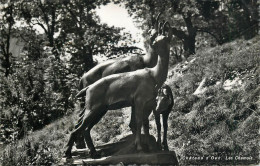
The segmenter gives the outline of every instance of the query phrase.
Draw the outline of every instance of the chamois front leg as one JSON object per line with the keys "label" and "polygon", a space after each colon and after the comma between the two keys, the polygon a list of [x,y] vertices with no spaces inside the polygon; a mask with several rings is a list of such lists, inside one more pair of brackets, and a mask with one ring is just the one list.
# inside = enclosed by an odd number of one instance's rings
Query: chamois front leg
{"label": "chamois front leg", "polygon": [[157,129],[157,144],[160,149],[162,149],[161,140],[161,125],[160,118],[160,114],[157,114],[155,110],[154,112],[155,118]]}
{"label": "chamois front leg", "polygon": [[136,133],[136,127],[135,112],[135,108],[133,105],[131,108],[131,114],[129,126],[134,136]]}
{"label": "chamois front leg", "polygon": [[141,101],[143,100],[140,100],[136,102],[135,107],[135,116],[134,116],[136,123],[136,127],[135,142],[136,148],[138,152],[142,152],[143,150],[141,144],[141,132],[143,117],[144,105]]}
{"label": "chamois front leg", "polygon": [[169,151],[168,147],[167,138],[168,123],[169,112],[165,114],[163,114],[163,125],[164,131],[163,136],[163,140],[162,145],[163,143],[163,148],[165,151]]}

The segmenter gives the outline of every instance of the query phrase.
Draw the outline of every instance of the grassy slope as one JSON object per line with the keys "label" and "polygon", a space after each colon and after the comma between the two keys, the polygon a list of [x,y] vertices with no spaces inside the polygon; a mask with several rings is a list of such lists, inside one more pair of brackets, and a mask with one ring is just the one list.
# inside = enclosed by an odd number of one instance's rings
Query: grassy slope
{"label": "grassy slope", "polygon": [[[259,150],[257,141],[259,126],[260,90],[260,38],[259,36],[249,41],[239,40],[204,51],[198,52],[196,56],[191,57],[191,62],[186,65],[181,64],[175,67],[170,73],[171,78],[167,81],[171,86],[175,93],[175,101],[174,112],[170,118],[170,129],[169,136],[170,144],[181,158],[185,156],[223,156],[227,155],[230,156],[234,155],[251,156],[257,160]],[[205,76],[207,79],[205,86],[205,91],[199,97],[192,95]],[[237,84],[229,90],[224,90],[223,86],[230,80],[236,80],[240,80],[240,84]],[[181,162],[198,163],[190,161],[183,161]]]}
{"label": "grassy slope", "polygon": [[[169,128],[168,137],[170,150],[174,150],[181,159],[186,156],[208,156],[235,155],[252,156],[255,160],[258,156],[259,147],[257,145],[257,141],[259,126],[260,90],[260,67],[260,36],[248,41],[239,40],[220,46],[201,51],[188,59],[189,63],[182,63],[175,66],[169,71],[169,76],[167,83],[171,86],[174,93],[175,103],[173,110],[169,118]],[[64,146],[73,127],[73,123],[77,118],[77,111],[73,115],[62,118],[40,130],[29,134],[26,138],[8,146],[3,151],[5,155],[1,155],[2,165],[25,165],[32,163],[42,165],[47,165],[51,163],[57,163],[61,158]],[[98,145],[109,142],[114,142],[121,138],[129,133],[128,125],[130,117],[130,112],[129,108],[125,108],[126,111],[110,111],[92,131],[93,141]],[[192,95],[204,77],[208,78],[207,79],[204,92],[199,96]],[[224,90],[225,80],[239,79],[241,83],[229,90]],[[181,160],[181,164],[199,164],[201,161],[187,160]],[[157,131],[153,120],[151,123],[151,134],[155,135]]]}

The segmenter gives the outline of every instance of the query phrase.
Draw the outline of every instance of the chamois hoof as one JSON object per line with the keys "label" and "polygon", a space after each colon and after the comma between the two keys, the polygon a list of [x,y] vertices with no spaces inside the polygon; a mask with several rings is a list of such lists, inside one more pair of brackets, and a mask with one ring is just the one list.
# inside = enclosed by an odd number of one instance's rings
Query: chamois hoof
{"label": "chamois hoof", "polygon": [[94,159],[96,159],[101,158],[101,154],[96,151],[90,151],[90,157]]}
{"label": "chamois hoof", "polygon": [[148,153],[151,151],[148,144],[144,144],[143,143],[141,152]]}
{"label": "chamois hoof", "polygon": [[145,153],[144,148],[143,146],[139,146],[139,148],[136,144],[135,150],[136,148],[136,152],[140,154]]}
{"label": "chamois hoof", "polygon": [[169,151],[168,146],[166,147],[164,147],[164,151]]}
{"label": "chamois hoof", "polygon": [[169,151],[168,145],[164,143],[163,144],[163,150],[165,151]]}
{"label": "chamois hoof", "polygon": [[67,159],[71,159],[72,157],[71,150],[66,150],[64,156],[62,157],[65,157]]}
{"label": "chamois hoof", "polygon": [[158,149],[161,150],[162,150],[162,146],[160,142],[157,142]]}

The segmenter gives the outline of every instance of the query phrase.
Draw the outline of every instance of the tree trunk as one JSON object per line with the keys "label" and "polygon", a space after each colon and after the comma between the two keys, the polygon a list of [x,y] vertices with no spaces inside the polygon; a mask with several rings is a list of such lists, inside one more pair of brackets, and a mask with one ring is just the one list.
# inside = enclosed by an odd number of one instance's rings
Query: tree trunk
{"label": "tree trunk", "polygon": [[9,58],[9,57],[10,56],[6,57],[6,61],[5,72],[5,77],[8,77],[10,73],[10,69],[11,65]]}
{"label": "tree trunk", "polygon": [[87,51],[86,50],[85,46],[83,50],[84,54],[83,58],[84,60],[84,71],[87,71],[94,67],[94,63],[93,58],[92,47],[91,49],[90,45]]}
{"label": "tree trunk", "polygon": [[184,51],[184,56],[187,58],[190,56],[188,55],[195,54],[195,46],[196,38],[195,40],[196,34],[197,33],[190,35],[185,38],[184,41],[184,49],[185,53]]}
{"label": "tree trunk", "polygon": [[193,25],[191,20],[191,16],[189,13],[187,17],[183,16],[183,18],[185,22],[188,32],[188,34],[184,39],[184,52],[185,50],[184,56],[187,58],[189,55],[194,54],[195,54],[195,46],[197,30]]}

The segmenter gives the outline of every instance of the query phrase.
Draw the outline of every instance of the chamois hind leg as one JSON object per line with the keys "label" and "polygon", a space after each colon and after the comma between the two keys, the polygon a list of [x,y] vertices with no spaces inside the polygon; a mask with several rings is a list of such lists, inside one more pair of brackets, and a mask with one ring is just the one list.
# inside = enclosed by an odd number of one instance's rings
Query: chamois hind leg
{"label": "chamois hind leg", "polygon": [[87,124],[89,124],[84,132],[84,137],[86,141],[86,143],[90,151],[90,154],[92,158],[100,158],[100,157],[99,153],[98,155],[95,148],[91,137],[90,132],[94,125],[96,125],[106,113],[108,111],[106,110],[101,110],[103,111],[97,110],[96,111],[92,111],[89,115],[85,120],[86,121],[91,121]]}
{"label": "chamois hind leg", "polygon": [[67,145],[66,145],[67,147],[65,151],[65,157],[70,158],[72,157],[71,152],[72,147],[77,138],[78,135],[82,134],[82,131],[83,133],[85,127],[86,127],[84,123],[83,122],[82,120],[81,122],[77,124],[78,127],[74,129],[70,135]]}
{"label": "chamois hind leg", "polygon": [[[78,134],[76,141],[75,140],[76,147],[77,149],[81,149],[86,148],[85,141],[84,140],[84,136],[80,134],[79,136]],[[75,128],[79,127],[79,126],[83,120],[85,114],[87,113],[85,108],[81,111],[80,115],[80,119],[79,117],[78,123],[75,127]]]}
{"label": "chamois hind leg", "polygon": [[157,144],[160,149],[162,149],[161,140],[161,125],[160,118],[160,114],[156,113],[155,109],[153,112],[155,117],[156,124],[157,130]]}
{"label": "chamois hind leg", "polygon": [[[86,148],[86,145],[85,144],[83,135],[78,135],[78,136],[75,142],[76,146],[77,149],[81,149]],[[79,100],[80,108],[81,109],[83,110],[79,113],[80,120],[79,118],[79,121],[81,121],[83,116],[84,116],[85,110],[84,105],[85,107],[85,96],[82,97],[81,97],[77,100]],[[79,84],[79,88],[78,86],[79,91],[81,90],[87,86],[88,86],[88,82],[86,80],[80,79]]]}
{"label": "chamois hind leg", "polygon": [[[78,135],[75,141],[76,147],[77,149],[81,149],[86,148],[85,141],[84,140],[84,136],[82,134],[78,134]],[[82,112],[78,121],[78,123],[75,127],[75,129],[79,127],[83,120],[85,111],[85,107]]]}
{"label": "chamois hind leg", "polygon": [[85,113],[83,118],[81,118],[83,119],[78,121],[80,121],[76,126],[76,127],[72,132],[70,135],[69,140],[67,144],[67,149],[66,147],[65,155],[67,158],[71,158],[72,157],[71,152],[72,147],[77,138],[78,135],[82,135],[85,133],[83,133],[87,127],[91,125],[92,122],[96,120],[95,118],[97,115],[96,111],[91,111],[87,114]]}
{"label": "chamois hind leg", "polygon": [[168,147],[167,138],[168,123],[169,111],[167,113],[166,111],[163,115],[163,125],[164,131],[163,136],[163,140],[162,145],[163,143],[163,148],[165,151],[169,151]]}

